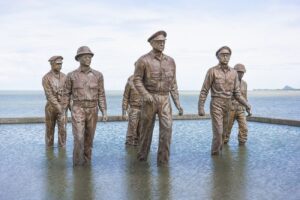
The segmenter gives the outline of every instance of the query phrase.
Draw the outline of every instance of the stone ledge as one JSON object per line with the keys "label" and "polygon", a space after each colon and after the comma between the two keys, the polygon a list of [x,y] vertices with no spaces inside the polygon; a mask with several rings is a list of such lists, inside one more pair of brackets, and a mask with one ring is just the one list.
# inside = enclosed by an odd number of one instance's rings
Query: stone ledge
{"label": "stone ledge", "polygon": [[[300,127],[300,121],[296,120],[284,119],[271,118],[263,117],[250,116],[252,117],[247,117],[247,120],[253,122],[265,123],[283,125],[293,126]],[[40,123],[44,123],[45,121],[44,117],[22,117],[18,118],[0,118],[0,124],[29,124]],[[195,114],[186,114],[182,116],[174,115],[173,116],[173,120],[205,120],[210,119],[210,115],[200,116],[199,116]],[[108,118],[108,122],[112,122],[123,121],[122,116],[109,116]],[[102,121],[102,117],[100,116],[99,115],[98,120],[98,121]],[[71,122],[71,118],[69,117],[67,122]]]}

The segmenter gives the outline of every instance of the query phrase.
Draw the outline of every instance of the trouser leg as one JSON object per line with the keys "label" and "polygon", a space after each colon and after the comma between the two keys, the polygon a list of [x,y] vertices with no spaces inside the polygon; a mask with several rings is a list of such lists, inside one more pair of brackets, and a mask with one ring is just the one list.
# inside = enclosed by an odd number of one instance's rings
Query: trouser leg
{"label": "trouser leg", "polygon": [[58,115],[58,121],[57,119],[58,127],[58,142],[59,146],[64,147],[65,147],[66,143],[66,134],[67,118],[67,111],[66,109],[63,113],[59,114]]}
{"label": "trouser leg", "polygon": [[243,144],[244,143],[247,141],[248,130],[246,117],[244,111],[241,110],[237,112],[237,118],[239,130],[238,137],[239,143]]}
{"label": "trouser leg", "polygon": [[139,109],[131,108],[130,107],[129,114],[128,127],[127,131],[126,140],[126,144],[131,145],[136,145],[138,128],[139,118],[140,111]]}
{"label": "trouser leg", "polygon": [[236,111],[234,110],[230,110],[229,112],[229,116],[228,125],[224,140],[224,144],[228,143],[229,141],[232,129],[235,119],[235,115]]}
{"label": "trouser leg", "polygon": [[84,157],[84,142],[85,122],[85,114],[84,109],[79,106],[75,105],[73,105],[72,110],[72,130],[74,138],[73,160],[73,164],[74,166],[79,165],[84,165],[85,162]]}
{"label": "trouser leg", "polygon": [[141,128],[140,118],[141,120],[141,110],[139,109],[137,116],[137,122],[136,135],[134,139],[136,145],[139,145],[140,141],[141,130],[140,126]]}
{"label": "trouser leg", "polygon": [[47,146],[53,146],[54,142],[54,135],[56,120],[56,112],[52,106],[48,103],[47,103],[45,107],[45,121],[46,129],[45,138],[45,142]]}
{"label": "trouser leg", "polygon": [[169,161],[170,151],[170,147],[172,132],[172,110],[170,100],[168,96],[159,96],[158,101],[159,99],[159,108],[158,112],[159,120],[159,143],[157,160],[158,164],[167,164]]}
{"label": "trouser leg", "polygon": [[94,108],[87,108],[86,111],[86,124],[84,146],[84,155],[85,161],[87,164],[90,163],[92,154],[93,142],[94,137],[97,123],[98,115],[98,108],[96,107]]}
{"label": "trouser leg", "polygon": [[217,98],[213,98],[211,101],[210,107],[210,111],[212,122],[213,137],[212,141],[211,152],[212,155],[216,155],[220,153],[222,148],[223,143],[222,139],[223,133],[223,114],[222,103],[222,99]]}
{"label": "trouser leg", "polygon": [[140,143],[137,158],[142,161],[147,160],[148,154],[149,153],[152,139],[154,124],[155,126],[155,121],[156,109],[155,102],[150,103],[148,102],[143,102],[142,108],[141,111],[141,116],[140,139]]}
{"label": "trouser leg", "polygon": [[223,146],[225,138],[226,138],[226,134],[228,133],[229,124],[230,112],[229,102],[231,101],[224,100],[222,107],[223,121],[223,126],[222,141],[222,146]]}

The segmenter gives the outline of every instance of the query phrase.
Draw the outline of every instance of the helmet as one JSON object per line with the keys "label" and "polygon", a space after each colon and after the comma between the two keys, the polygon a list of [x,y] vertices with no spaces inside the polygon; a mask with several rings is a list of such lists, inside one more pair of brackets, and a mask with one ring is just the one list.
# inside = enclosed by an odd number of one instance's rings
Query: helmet
{"label": "helmet", "polygon": [[234,67],[235,70],[239,72],[244,72],[245,74],[246,71],[245,66],[242,64],[236,64]]}
{"label": "helmet", "polygon": [[75,57],[75,61],[76,59],[78,62],[78,57],[81,55],[85,54],[89,54],[93,56],[94,56],[93,52],[91,51],[89,47],[85,46],[82,46],[78,48],[77,53]]}

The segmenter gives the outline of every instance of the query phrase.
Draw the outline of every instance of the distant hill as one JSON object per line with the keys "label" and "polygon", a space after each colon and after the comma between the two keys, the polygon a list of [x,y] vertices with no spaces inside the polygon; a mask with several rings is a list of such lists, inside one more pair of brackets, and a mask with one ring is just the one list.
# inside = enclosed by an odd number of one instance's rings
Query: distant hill
{"label": "distant hill", "polygon": [[291,86],[286,85],[286,86],[281,89],[252,89],[255,91],[272,91],[277,90],[275,91],[285,90],[285,91],[289,90],[292,91],[290,90],[295,91],[297,90],[298,92],[300,89],[296,89],[291,87]]}
{"label": "distant hill", "polygon": [[281,90],[295,90],[295,89],[287,85]]}

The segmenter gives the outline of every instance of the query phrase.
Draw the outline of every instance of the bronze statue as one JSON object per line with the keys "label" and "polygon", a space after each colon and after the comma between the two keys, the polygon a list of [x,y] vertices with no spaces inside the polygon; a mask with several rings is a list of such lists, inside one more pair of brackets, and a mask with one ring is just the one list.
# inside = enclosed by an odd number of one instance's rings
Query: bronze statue
{"label": "bronze statue", "polygon": [[[140,130],[140,122],[141,98],[139,93],[134,86],[133,81],[133,75],[129,77],[125,87],[125,90],[123,95],[122,108],[122,115],[123,119],[127,120],[129,118],[126,140],[125,145],[130,145],[137,146],[139,142]],[[128,118],[126,114],[128,110]]]}
{"label": "bronze statue", "polygon": [[219,61],[218,65],[209,69],[207,73],[200,93],[198,107],[198,113],[201,117],[205,115],[204,106],[209,90],[211,90],[211,96],[210,113],[212,121],[213,137],[212,142],[211,155],[217,155],[221,152],[226,132],[226,130],[228,127],[229,110],[231,105],[231,97],[235,98],[238,102],[245,106],[248,113],[251,114],[251,107],[248,103],[242,96],[240,90],[238,75],[236,71],[232,68],[228,66],[231,54],[231,50],[228,46],[223,46],[215,53]]}
{"label": "bronze statue", "polygon": [[64,98],[63,92],[63,88],[66,80],[66,76],[64,73],[60,72],[62,67],[62,63],[63,57],[61,56],[52,56],[49,60],[51,66],[51,70],[43,77],[42,82],[47,101],[45,108],[45,120],[46,128],[45,141],[47,146],[53,146],[54,140],[55,124],[58,123],[58,145],[61,147],[65,147],[66,143],[66,135],[67,113],[67,102]]}
{"label": "bronze statue", "polygon": [[[230,136],[232,128],[233,125],[235,120],[238,122],[238,127],[239,131],[238,136],[239,145],[244,145],[247,140],[247,136],[248,132],[247,123],[245,112],[245,107],[233,98],[232,99],[232,104],[231,109],[229,113],[229,119],[227,131],[225,135],[224,142],[226,145],[229,141]],[[242,79],[246,70],[244,65],[242,64],[236,64],[233,68],[237,71],[239,80],[241,94],[247,101],[247,83],[243,80]]]}
{"label": "bronze statue", "polygon": [[75,58],[80,64],[79,68],[68,74],[66,84],[66,94],[69,100],[73,101],[71,110],[72,116],[72,129],[74,137],[73,166],[90,164],[92,153],[92,149],[94,136],[98,117],[98,106],[103,116],[103,121],[107,121],[107,108],[104,87],[104,81],[102,73],[91,68],[90,66],[92,58],[94,55],[88,46],[82,46],[77,51]]}
{"label": "bronze statue", "polygon": [[183,110],[180,105],[176,77],[176,66],[173,58],[163,54],[167,33],[164,31],[158,31],[151,36],[148,41],[153,48],[153,50],[139,58],[135,64],[134,81],[134,85],[139,92],[142,98],[141,121],[141,130],[140,143],[138,153],[138,159],[141,161],[146,161],[150,148],[155,120],[157,113],[159,120],[159,143],[157,160],[158,164],[167,164],[169,160],[171,138],[172,132],[172,110],[169,95],[171,93],[172,98],[181,116],[183,114]]}

